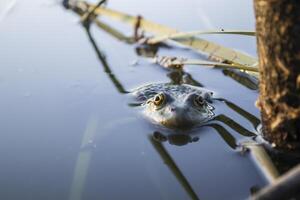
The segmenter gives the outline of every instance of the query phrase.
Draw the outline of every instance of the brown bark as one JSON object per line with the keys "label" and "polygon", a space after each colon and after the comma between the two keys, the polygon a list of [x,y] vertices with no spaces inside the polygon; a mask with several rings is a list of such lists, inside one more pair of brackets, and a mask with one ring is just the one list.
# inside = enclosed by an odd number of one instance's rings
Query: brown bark
{"label": "brown bark", "polygon": [[283,149],[300,149],[300,0],[254,0],[256,19],[257,42],[259,58],[260,73],[261,77],[260,84],[260,95],[258,103],[261,110],[262,116],[263,132],[266,139],[277,147]]}

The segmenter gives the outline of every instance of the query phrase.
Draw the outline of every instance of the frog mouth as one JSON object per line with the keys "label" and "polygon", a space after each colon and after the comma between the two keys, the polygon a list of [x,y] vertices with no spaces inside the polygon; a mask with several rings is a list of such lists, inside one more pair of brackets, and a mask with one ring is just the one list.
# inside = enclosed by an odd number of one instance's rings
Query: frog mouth
{"label": "frog mouth", "polygon": [[213,117],[209,114],[208,113],[204,116],[194,118],[194,117],[186,113],[177,113],[175,116],[175,114],[171,116],[160,121],[159,123],[164,126],[170,128],[176,128],[185,129],[194,127],[207,121]]}

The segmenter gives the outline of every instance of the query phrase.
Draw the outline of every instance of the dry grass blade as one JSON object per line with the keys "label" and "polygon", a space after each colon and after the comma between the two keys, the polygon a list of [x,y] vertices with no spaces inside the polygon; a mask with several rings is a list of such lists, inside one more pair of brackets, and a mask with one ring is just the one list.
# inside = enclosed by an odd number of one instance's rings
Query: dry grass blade
{"label": "dry grass blade", "polygon": [[186,59],[182,58],[173,57],[165,56],[160,56],[162,57],[156,56],[153,60],[154,63],[164,67],[167,68],[173,68],[182,69],[184,65],[184,61],[186,61]]}
{"label": "dry grass blade", "polygon": [[187,38],[203,34],[232,34],[250,36],[255,36],[255,32],[251,31],[232,30],[227,31],[221,30],[219,31],[198,31],[182,32],[166,35],[158,36],[151,38],[146,42],[149,44],[154,44],[165,41],[166,40],[183,38]]}
{"label": "dry grass blade", "polygon": [[94,22],[96,25],[104,31],[108,33],[117,39],[121,41],[123,41],[129,44],[133,44],[135,42],[133,37],[128,37],[115,29],[106,24],[99,20],[95,19]]}
{"label": "dry grass blade", "polygon": [[252,67],[244,66],[233,64],[229,64],[216,62],[212,62],[194,59],[179,58],[177,57],[162,56],[160,57],[158,56],[154,58],[154,63],[158,64],[166,68],[181,68],[185,65],[200,65],[212,67],[226,68],[243,70],[254,73],[258,74],[258,70],[256,67]]}

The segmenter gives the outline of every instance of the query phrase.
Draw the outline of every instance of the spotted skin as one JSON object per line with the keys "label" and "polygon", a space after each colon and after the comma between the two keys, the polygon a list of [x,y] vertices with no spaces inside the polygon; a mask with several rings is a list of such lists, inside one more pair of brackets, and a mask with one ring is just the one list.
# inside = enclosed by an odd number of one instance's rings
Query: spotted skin
{"label": "spotted skin", "polygon": [[[186,84],[176,85],[168,83],[155,83],[139,87],[131,92],[137,101],[141,102],[142,107],[144,115],[153,122],[170,128],[186,128],[193,127],[197,125],[200,125],[209,120],[214,116],[213,110],[214,108],[210,104],[212,97],[212,92],[203,88],[189,85]],[[158,106],[154,104],[154,98],[159,94],[163,94],[164,98],[162,105]],[[200,103],[197,103],[196,99],[200,99]]]}

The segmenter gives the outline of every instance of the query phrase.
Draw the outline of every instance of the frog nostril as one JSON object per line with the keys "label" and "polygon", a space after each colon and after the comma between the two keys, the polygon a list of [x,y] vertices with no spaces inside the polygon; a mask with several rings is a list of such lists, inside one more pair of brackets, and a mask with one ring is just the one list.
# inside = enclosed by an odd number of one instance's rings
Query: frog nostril
{"label": "frog nostril", "polygon": [[177,111],[176,110],[176,108],[174,107],[170,107],[170,111],[173,112]]}

